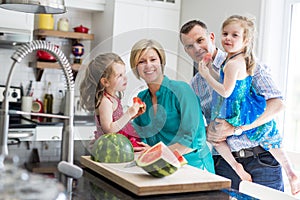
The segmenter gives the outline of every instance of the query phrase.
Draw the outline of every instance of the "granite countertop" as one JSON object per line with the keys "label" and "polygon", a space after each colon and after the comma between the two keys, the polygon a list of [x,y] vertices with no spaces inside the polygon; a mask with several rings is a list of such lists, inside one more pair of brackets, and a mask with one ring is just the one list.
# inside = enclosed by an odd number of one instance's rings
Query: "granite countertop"
{"label": "granite countertop", "polygon": [[90,200],[98,199],[101,200],[124,200],[122,199],[131,200],[139,199],[148,200],[166,199],[171,200],[181,200],[210,199],[216,199],[220,200],[237,199],[249,200],[254,198],[238,192],[238,191],[230,189],[226,189],[214,191],[200,192],[187,193],[173,194],[160,195],[144,196],[138,196],[124,189],[120,186],[114,183],[93,171],[87,168],[84,168],[84,174],[80,179],[74,180],[72,196],[72,200],[83,200],[81,199]]}

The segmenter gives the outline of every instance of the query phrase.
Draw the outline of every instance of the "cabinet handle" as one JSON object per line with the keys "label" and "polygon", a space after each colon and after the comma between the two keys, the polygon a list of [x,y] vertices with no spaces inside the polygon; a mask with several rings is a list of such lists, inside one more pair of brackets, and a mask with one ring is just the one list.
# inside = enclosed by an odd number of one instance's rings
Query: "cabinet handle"
{"label": "cabinet handle", "polygon": [[54,136],[50,138],[54,140],[57,139],[57,140],[61,138],[58,136]]}

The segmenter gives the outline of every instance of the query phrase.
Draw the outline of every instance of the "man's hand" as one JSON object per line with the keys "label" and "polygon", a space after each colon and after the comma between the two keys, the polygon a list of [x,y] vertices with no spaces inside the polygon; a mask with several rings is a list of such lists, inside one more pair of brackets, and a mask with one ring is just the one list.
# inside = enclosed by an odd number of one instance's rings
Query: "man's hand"
{"label": "man's hand", "polygon": [[212,121],[209,125],[207,129],[207,141],[211,143],[215,146],[216,144],[217,146],[219,142],[225,141],[227,137],[233,135],[234,131],[234,127],[231,125],[226,121],[222,119],[215,119],[215,121]]}

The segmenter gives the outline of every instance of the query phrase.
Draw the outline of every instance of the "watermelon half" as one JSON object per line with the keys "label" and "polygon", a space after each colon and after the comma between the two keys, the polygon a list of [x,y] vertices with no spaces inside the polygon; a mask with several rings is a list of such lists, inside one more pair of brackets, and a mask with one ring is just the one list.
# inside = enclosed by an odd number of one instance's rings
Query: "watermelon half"
{"label": "watermelon half", "polygon": [[128,138],[121,134],[115,133],[109,133],[101,136],[97,139],[93,145],[91,153],[91,159],[98,162],[111,163],[118,163],[129,162],[134,160],[134,152],[133,147],[131,143]]}
{"label": "watermelon half", "polygon": [[174,153],[162,142],[160,142],[150,148],[141,155],[140,155],[136,161],[136,164],[150,174],[155,177],[164,177],[172,174],[175,172],[180,168],[180,164]]}

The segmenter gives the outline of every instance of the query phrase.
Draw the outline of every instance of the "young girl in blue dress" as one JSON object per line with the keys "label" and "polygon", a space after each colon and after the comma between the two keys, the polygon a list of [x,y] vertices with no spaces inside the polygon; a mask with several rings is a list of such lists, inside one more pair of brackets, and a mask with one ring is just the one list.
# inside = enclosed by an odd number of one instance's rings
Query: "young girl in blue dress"
{"label": "young girl in blue dress", "polygon": [[[225,20],[222,26],[222,35],[221,40],[223,48],[227,53],[227,57],[222,66],[219,74],[210,69],[209,62],[205,61],[200,62],[198,70],[201,75],[214,89],[212,107],[212,120],[219,118],[225,119],[241,133],[238,134],[245,134],[250,140],[259,142],[260,146],[271,153],[283,167],[286,173],[290,183],[292,194],[297,194],[300,190],[300,184],[299,179],[295,173],[285,153],[282,148],[282,138],[277,128],[274,119],[256,128],[245,131],[243,131],[243,126],[252,124],[256,119],[262,115],[266,107],[266,102],[264,97],[258,95],[252,86],[252,77],[255,66],[255,60],[253,52],[254,38],[255,29],[254,22],[248,18],[243,16],[233,15]],[[222,142],[214,147],[220,154],[232,167],[242,180],[252,181],[250,174],[246,172],[241,164],[237,162],[231,153],[230,149],[226,142]]]}

